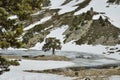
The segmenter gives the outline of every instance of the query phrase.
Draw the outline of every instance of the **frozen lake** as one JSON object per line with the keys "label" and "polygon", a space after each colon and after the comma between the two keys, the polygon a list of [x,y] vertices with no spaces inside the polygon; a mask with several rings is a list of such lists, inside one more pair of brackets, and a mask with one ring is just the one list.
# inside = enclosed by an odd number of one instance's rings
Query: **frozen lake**
{"label": "frozen lake", "polygon": [[[120,63],[120,61],[118,60],[113,59],[105,57],[104,55],[100,55],[96,54],[97,55],[90,53],[79,52],[71,51],[56,51],[56,55],[63,56],[65,56],[73,59],[72,62],[76,64],[73,66],[94,66],[98,65],[111,64],[116,64]],[[51,51],[45,52],[38,50],[9,50],[5,51],[1,50],[0,53],[2,56],[3,54],[10,55],[25,56],[31,56],[46,55],[50,55],[53,53]]]}
{"label": "frozen lake", "polygon": [[[19,63],[21,63],[21,65],[17,67],[11,66],[10,69],[12,69],[8,72],[3,73],[5,74],[0,75],[0,80],[72,80],[74,79],[70,77],[66,77],[61,75],[47,74],[39,73],[35,73],[23,72],[23,70],[44,70],[49,69],[62,68],[66,67],[81,66],[94,66],[108,64],[118,64],[119,62],[119,60],[111,59],[106,57],[102,55],[98,55],[87,53],[80,52],[66,51],[57,51],[56,54],[57,55],[65,56],[73,59],[74,60],[67,62],[69,61],[45,61],[39,60],[41,61],[31,60],[23,60]],[[50,50],[49,52],[45,52],[37,50],[8,50],[9,51],[4,52],[6,51],[0,51],[1,55],[5,54],[8,55],[12,55],[23,56],[25,55],[30,56],[47,55],[51,55],[51,54]],[[119,80],[119,76],[112,76],[108,79],[111,80]]]}
{"label": "frozen lake", "polygon": [[61,75],[48,74],[40,73],[35,73],[23,72],[23,70],[44,70],[49,69],[60,68],[74,65],[75,64],[71,62],[61,61],[45,61],[31,60],[23,60],[20,62],[20,66],[15,66],[17,67],[11,66],[10,69],[12,69],[8,72],[6,72],[1,75],[0,76],[0,80],[72,80],[72,78],[63,76]]}

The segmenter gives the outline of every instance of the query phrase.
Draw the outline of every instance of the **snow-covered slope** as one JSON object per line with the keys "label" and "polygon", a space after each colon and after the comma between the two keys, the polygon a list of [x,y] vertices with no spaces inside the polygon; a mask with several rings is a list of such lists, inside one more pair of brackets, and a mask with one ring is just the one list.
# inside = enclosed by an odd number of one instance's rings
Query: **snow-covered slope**
{"label": "snow-covered slope", "polygon": [[[94,45],[96,46],[84,44],[82,45],[77,45],[73,42],[75,41],[74,39],[69,42],[65,44],[63,44],[64,39],[65,41],[65,36],[67,36],[62,34],[65,32],[70,26],[71,28],[72,22],[70,25],[70,22],[74,19],[71,17],[78,16],[84,12],[87,12],[92,6],[93,8],[93,10],[102,14],[95,15],[94,15],[92,19],[97,19],[102,15],[103,18],[108,17],[110,22],[117,27],[120,28],[120,16],[119,18],[120,10],[120,5],[109,5],[107,2],[107,0],[87,0],[91,2],[85,3],[83,4],[84,1],[88,1],[86,0],[70,0],[72,1],[66,0],[49,0],[51,1],[51,5],[43,8],[43,13],[41,12],[35,13],[35,15],[42,16],[42,18],[41,18],[33,24],[29,25],[29,26],[24,28],[24,31],[26,31],[35,27],[35,25],[43,24],[44,25],[43,26],[47,27],[43,30],[47,31],[47,30],[51,32],[46,36],[46,38],[51,37],[56,37],[56,38],[61,40],[62,44],[62,50],[65,51],[75,51],[91,53],[97,54],[101,54],[106,51],[105,47],[107,46],[99,45]],[[31,49],[37,49],[41,50],[43,43],[44,45],[44,40],[42,43],[37,42],[35,46],[30,48]],[[107,55],[107,57],[111,57],[113,55],[120,56],[118,55],[120,54],[114,54],[110,55]],[[77,9],[77,8],[81,6],[81,8]],[[32,36],[35,34],[32,33],[30,34],[33,34]],[[40,33],[38,34],[42,34],[44,33]],[[118,47],[120,48],[119,44]],[[115,56],[113,57],[116,58]],[[42,23],[46,23],[44,24]],[[73,32],[75,32],[74,30]],[[112,34],[111,32],[110,34]],[[85,4],[87,5],[84,5]],[[76,9],[78,10],[75,10]]]}
{"label": "snow-covered slope", "polygon": [[92,0],[88,6],[79,11],[75,12],[75,15],[82,14],[80,13],[87,12],[92,6],[94,10],[98,12],[102,12],[105,13],[105,16],[109,17],[111,22],[116,26],[120,28],[120,22],[119,24],[120,18],[119,16],[120,12],[120,5],[111,5],[108,7],[107,8],[108,4],[107,5],[106,0]]}

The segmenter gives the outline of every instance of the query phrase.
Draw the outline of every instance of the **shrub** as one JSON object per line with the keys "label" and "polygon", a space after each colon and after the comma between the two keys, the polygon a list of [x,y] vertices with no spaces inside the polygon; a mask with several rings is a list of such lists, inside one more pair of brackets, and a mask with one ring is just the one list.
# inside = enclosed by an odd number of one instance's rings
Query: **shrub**
{"label": "shrub", "polygon": [[11,60],[10,62],[9,60],[10,65],[17,66],[21,65],[20,64],[17,60]]}

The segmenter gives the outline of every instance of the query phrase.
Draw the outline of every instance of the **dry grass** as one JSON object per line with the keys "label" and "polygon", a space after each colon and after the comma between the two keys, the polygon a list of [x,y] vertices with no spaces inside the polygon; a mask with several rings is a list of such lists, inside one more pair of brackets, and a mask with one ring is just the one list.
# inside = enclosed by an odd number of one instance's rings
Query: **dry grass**
{"label": "dry grass", "polygon": [[21,59],[23,57],[19,56],[9,55],[3,55],[1,56],[7,59]]}
{"label": "dry grass", "polygon": [[53,55],[49,56],[42,55],[44,56],[39,55],[41,56],[36,56],[34,57],[28,56],[25,58],[20,56],[8,55],[3,55],[1,56],[7,59],[24,59],[37,60],[48,60],[61,61],[70,61],[71,59],[64,56],[54,56],[56,55],[52,56]]}
{"label": "dry grass", "polygon": [[26,59],[39,60],[49,60],[62,61],[70,61],[71,59],[64,56],[57,56],[53,55],[55,56],[40,56],[28,58]]}
{"label": "dry grass", "polygon": [[49,73],[61,75],[72,77],[78,77],[78,78],[74,80],[80,80],[87,77],[90,77],[91,80],[105,80],[103,79],[108,80],[106,78],[110,77],[108,76],[116,75],[120,75],[120,69],[88,69],[77,71],[68,70],[62,69],[55,69],[57,70],[52,69],[54,70],[51,69],[47,70],[42,70],[44,71],[35,70],[37,71],[33,70],[26,70],[27,72],[42,73]]}

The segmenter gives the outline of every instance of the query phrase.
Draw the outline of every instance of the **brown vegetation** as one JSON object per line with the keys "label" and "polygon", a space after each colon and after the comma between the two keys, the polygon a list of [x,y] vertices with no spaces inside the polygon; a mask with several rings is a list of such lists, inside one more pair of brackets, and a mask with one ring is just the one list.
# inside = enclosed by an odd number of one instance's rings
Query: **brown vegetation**
{"label": "brown vegetation", "polygon": [[49,69],[51,70],[45,70],[41,71],[37,70],[38,71],[32,70],[24,70],[28,72],[43,73],[49,73],[61,75],[73,77],[77,77],[78,78],[74,80],[80,80],[84,78],[88,78],[87,77],[91,79],[92,80],[105,80],[103,79],[107,80],[109,79],[105,79],[113,75],[120,75],[120,69],[84,69],[79,71],[75,71],[63,69],[55,69],[57,70],[53,69]]}

